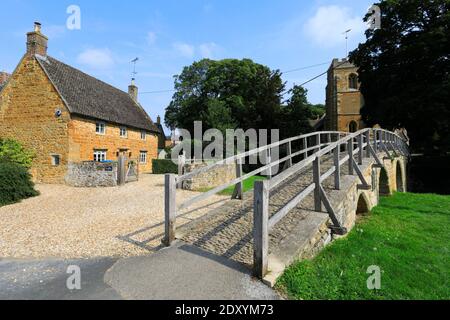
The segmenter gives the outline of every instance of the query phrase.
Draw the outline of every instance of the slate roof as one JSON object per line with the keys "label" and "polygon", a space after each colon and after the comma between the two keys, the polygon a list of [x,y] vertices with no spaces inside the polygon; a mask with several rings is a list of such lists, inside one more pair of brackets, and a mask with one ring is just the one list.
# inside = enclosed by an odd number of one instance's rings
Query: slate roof
{"label": "slate roof", "polygon": [[57,60],[49,56],[43,57],[36,54],[36,58],[65,102],[71,114],[77,115],[135,128],[159,133],[159,129],[144,110],[141,105],[137,103],[131,98],[129,94]]}

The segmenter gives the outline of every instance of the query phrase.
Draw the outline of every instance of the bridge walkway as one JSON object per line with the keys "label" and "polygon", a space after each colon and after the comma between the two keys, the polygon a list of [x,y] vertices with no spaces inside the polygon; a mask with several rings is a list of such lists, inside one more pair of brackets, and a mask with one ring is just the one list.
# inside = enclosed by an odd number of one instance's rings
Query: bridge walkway
{"label": "bridge walkway", "polygon": [[[179,238],[185,242],[215,254],[252,267],[253,263],[253,191],[245,194],[244,200],[231,200],[204,217],[183,228],[178,231]],[[272,216],[306,188],[313,183],[312,165],[308,165],[300,172],[294,175],[270,192],[269,216]],[[308,214],[320,214],[314,211],[314,197],[312,193],[278,223],[270,234],[270,241],[269,248],[275,248],[299,226],[306,219]],[[328,156],[321,159],[321,167],[324,173],[333,166],[332,156]],[[333,191],[333,176],[322,182],[326,191]],[[341,170],[342,175],[348,175],[348,166],[343,166]],[[345,154],[340,155],[343,159]]]}

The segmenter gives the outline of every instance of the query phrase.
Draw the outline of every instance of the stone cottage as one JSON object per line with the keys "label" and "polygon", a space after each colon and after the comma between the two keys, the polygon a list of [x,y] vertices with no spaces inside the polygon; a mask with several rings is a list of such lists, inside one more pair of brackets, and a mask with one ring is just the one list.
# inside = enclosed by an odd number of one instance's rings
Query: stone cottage
{"label": "stone cottage", "polygon": [[40,24],[36,22],[34,31],[27,34],[27,50],[13,73],[0,92],[0,137],[17,139],[26,147],[34,151],[36,156],[31,169],[35,181],[42,183],[64,183],[70,165],[87,161],[103,162],[117,160],[120,153],[139,163],[140,173],[152,172],[152,159],[157,158],[159,130],[138,102],[138,89],[133,82],[129,87],[128,94],[55,59],[47,54],[48,38],[42,34]]}

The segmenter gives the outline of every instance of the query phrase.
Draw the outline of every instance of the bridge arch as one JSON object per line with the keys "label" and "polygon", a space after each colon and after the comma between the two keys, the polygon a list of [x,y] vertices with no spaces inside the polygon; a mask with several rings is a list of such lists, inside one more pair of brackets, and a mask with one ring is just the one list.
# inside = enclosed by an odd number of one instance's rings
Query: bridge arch
{"label": "bridge arch", "polygon": [[387,172],[385,168],[381,168],[379,178],[379,195],[380,197],[387,196],[391,195],[391,190],[389,182],[389,177]]}
{"label": "bridge arch", "polygon": [[358,198],[357,206],[356,211],[356,216],[358,217],[366,215],[370,213],[370,205],[368,200],[365,194],[363,193],[361,193]]}

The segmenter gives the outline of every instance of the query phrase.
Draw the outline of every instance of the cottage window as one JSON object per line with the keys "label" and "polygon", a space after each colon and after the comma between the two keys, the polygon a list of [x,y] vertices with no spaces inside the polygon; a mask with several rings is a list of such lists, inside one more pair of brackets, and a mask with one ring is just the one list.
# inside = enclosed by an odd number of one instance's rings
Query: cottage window
{"label": "cottage window", "polygon": [[127,136],[127,128],[125,127],[120,127],[120,137],[126,138]]}
{"label": "cottage window", "polygon": [[147,151],[141,151],[140,154],[140,163],[142,164],[146,164],[147,162]]}
{"label": "cottage window", "polygon": [[105,150],[94,150],[94,161],[97,162],[103,162],[107,160],[107,151]]}
{"label": "cottage window", "polygon": [[145,131],[141,131],[141,140],[146,140],[146,132]]}
{"label": "cottage window", "polygon": [[106,124],[103,122],[97,122],[96,125],[96,133],[99,134],[104,135],[106,130]]}
{"label": "cottage window", "polygon": [[52,166],[59,166],[60,164],[60,155],[51,155]]}

